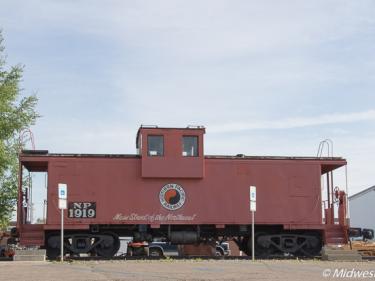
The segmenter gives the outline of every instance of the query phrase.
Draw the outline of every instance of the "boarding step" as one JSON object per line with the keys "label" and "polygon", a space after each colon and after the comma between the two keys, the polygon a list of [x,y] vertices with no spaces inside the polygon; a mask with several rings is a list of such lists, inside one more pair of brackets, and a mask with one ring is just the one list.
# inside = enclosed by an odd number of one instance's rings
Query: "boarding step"
{"label": "boarding step", "polygon": [[362,255],[356,250],[352,250],[341,248],[337,248],[326,246],[322,249],[322,260],[331,261],[362,261]]}
{"label": "boarding step", "polygon": [[344,228],[340,225],[329,225],[331,226],[326,226],[325,231],[325,244],[345,244],[348,242],[346,237]]}
{"label": "boarding step", "polygon": [[15,250],[15,254],[13,258],[14,261],[45,261],[46,259],[46,250],[42,249],[32,249],[18,250],[19,249]]}
{"label": "boarding step", "polygon": [[343,237],[326,237],[326,244],[346,244],[346,239]]}
{"label": "boarding step", "polygon": [[40,246],[44,245],[44,232],[43,225],[24,225],[21,227],[20,236],[20,244],[23,246],[28,246],[26,247],[33,246]]}
{"label": "boarding step", "polygon": [[39,236],[35,235],[24,234],[20,236],[20,245],[28,247],[29,246],[40,246],[44,245],[44,236],[40,235]]}

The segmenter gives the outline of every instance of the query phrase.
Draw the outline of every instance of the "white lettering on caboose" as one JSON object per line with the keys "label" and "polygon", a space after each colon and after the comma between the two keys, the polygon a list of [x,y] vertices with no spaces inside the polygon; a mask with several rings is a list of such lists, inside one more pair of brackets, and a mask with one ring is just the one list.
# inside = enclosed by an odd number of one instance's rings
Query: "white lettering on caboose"
{"label": "white lettering on caboose", "polygon": [[128,215],[123,214],[121,213],[117,213],[113,218],[114,221],[145,221],[149,222],[162,221],[192,221],[196,219],[197,215],[197,214],[190,215],[176,214],[177,215],[171,214],[164,215],[162,214],[147,214],[141,215],[136,213],[132,213]]}

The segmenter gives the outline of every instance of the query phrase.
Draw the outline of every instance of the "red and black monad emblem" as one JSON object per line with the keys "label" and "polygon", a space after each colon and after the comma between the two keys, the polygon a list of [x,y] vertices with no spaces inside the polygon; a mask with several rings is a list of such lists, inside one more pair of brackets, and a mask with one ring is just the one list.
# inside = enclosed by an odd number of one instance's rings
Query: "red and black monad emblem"
{"label": "red and black monad emblem", "polygon": [[169,210],[176,210],[182,207],[185,202],[186,197],[184,189],[179,185],[174,183],[170,183],[165,185],[164,185],[159,194],[159,200],[163,207]]}

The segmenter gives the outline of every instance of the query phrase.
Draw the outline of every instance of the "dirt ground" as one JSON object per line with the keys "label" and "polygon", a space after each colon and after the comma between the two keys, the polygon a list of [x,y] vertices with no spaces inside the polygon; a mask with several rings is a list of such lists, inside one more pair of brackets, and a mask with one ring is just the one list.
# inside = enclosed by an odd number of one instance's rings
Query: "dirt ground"
{"label": "dirt ground", "polygon": [[[45,262],[0,262],[0,280],[31,281],[74,280],[168,280],[294,280],[298,281],[344,279],[375,279],[375,262],[329,262],[314,260],[305,261],[291,260],[277,260],[257,261],[253,262],[248,260],[160,260],[156,261],[91,261],[87,262],[77,261],[71,263]],[[357,277],[359,273],[367,275],[364,277]]]}

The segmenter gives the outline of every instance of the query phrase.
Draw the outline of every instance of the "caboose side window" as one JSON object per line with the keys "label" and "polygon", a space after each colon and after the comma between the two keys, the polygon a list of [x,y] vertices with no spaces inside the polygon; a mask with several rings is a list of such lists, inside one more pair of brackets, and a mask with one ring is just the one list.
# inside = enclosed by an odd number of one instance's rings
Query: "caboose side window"
{"label": "caboose side window", "polygon": [[164,140],[163,136],[159,135],[149,135],[147,141],[148,139],[148,156],[163,156],[164,154]]}
{"label": "caboose side window", "polygon": [[182,156],[191,156],[193,157],[198,156],[198,136],[183,136],[183,144],[182,142],[183,147],[182,152]]}

